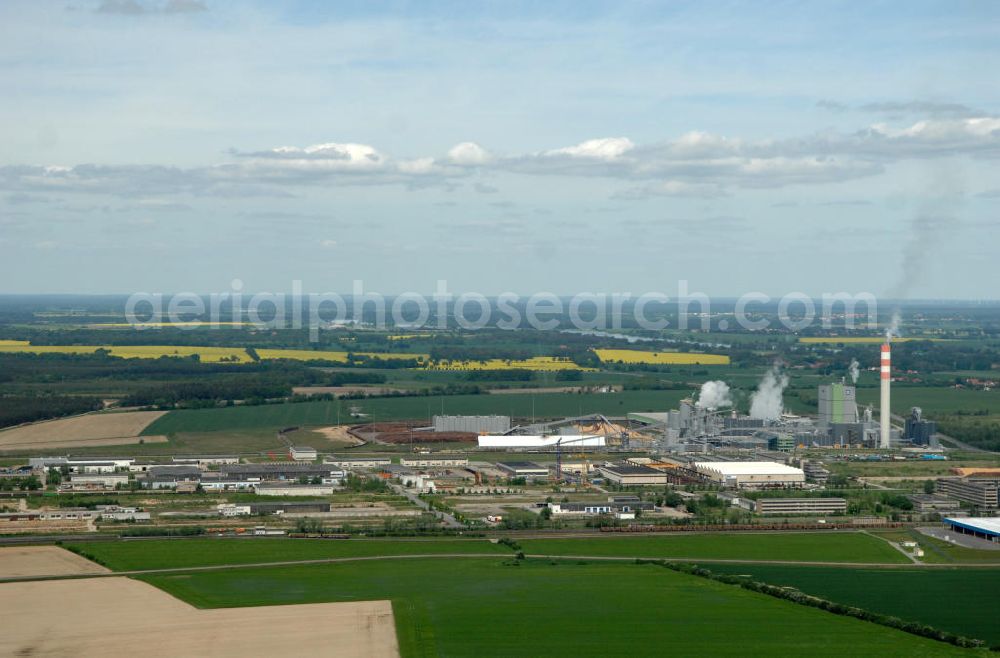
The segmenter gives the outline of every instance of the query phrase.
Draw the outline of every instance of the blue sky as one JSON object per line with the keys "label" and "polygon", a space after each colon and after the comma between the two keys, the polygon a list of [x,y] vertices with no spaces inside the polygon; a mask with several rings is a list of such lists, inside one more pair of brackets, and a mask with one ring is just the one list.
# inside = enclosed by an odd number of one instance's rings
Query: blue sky
{"label": "blue sky", "polygon": [[264,3],[181,0],[4,2],[0,12],[0,292],[215,291],[239,277],[249,290],[286,290],[296,278],[310,291],[349,290],[354,278],[381,292],[431,291],[439,278],[453,289],[483,292],[674,291],[679,278],[710,294],[862,291],[911,297],[993,298],[1000,187],[1000,6],[996,3],[720,3]]}

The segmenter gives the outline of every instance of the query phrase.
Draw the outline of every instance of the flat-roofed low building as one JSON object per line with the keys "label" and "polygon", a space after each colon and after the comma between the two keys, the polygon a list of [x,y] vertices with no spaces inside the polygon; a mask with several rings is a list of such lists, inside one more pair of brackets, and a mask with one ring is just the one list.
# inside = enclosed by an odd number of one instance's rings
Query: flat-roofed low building
{"label": "flat-roofed low building", "polygon": [[592,501],[576,502],[550,503],[548,506],[553,515],[593,515],[627,513],[634,513],[638,511],[653,511],[655,507],[654,503],[641,501]]}
{"label": "flat-roofed low building", "polygon": [[951,530],[957,533],[974,536],[995,543],[1000,543],[1000,518],[994,517],[965,517],[961,518],[947,518],[943,520],[947,523]]}
{"label": "flat-roofed low building", "polygon": [[84,458],[68,457],[37,457],[29,459],[29,464],[34,468],[57,468],[67,467],[71,473],[94,473],[113,472],[118,469],[128,469],[136,462],[135,458],[127,457],[92,457]]}
{"label": "flat-roofed low building", "polygon": [[289,448],[289,456],[296,461],[313,461],[317,459],[318,454],[315,448],[307,446],[293,446]]}
{"label": "flat-roofed low building", "polygon": [[224,464],[240,464],[240,457],[235,455],[204,455],[202,456],[176,456],[172,457],[172,462],[176,464],[195,465],[201,467],[216,466]]}
{"label": "flat-roofed low building", "polygon": [[312,479],[318,477],[326,484],[338,484],[346,475],[342,469],[332,464],[312,464],[289,462],[266,462],[260,463],[229,465],[221,465],[219,471],[224,478],[240,480],[261,481],[277,481],[298,480],[302,478]]}
{"label": "flat-roofed low building", "polygon": [[801,469],[773,462],[749,461],[751,462],[697,462],[693,464],[694,469],[704,477],[724,487],[739,488],[800,487],[805,483],[805,472]]}
{"label": "flat-roofed low building", "polygon": [[463,467],[468,466],[469,462],[468,457],[452,456],[450,457],[404,457],[400,459],[400,465],[410,467]]}
{"label": "flat-roofed low building", "polygon": [[325,459],[323,463],[327,465],[335,466],[344,469],[355,469],[378,470],[389,466],[393,463],[389,457],[342,457],[332,456]]}
{"label": "flat-roofed low building", "polygon": [[100,513],[99,518],[102,520],[107,520],[131,522],[136,522],[151,521],[151,516],[150,512],[134,507],[123,507],[116,505],[99,505],[97,507]]}
{"label": "flat-roofed low building", "polygon": [[599,473],[608,481],[621,486],[647,486],[664,485],[668,483],[669,475],[665,472],[645,465],[625,464],[615,464],[598,466]]}
{"label": "flat-roofed low building", "polygon": [[724,491],[717,494],[717,497],[726,502],[731,506],[747,510],[752,512],[756,510],[756,505],[754,500],[749,498],[743,497],[733,493]]}
{"label": "flat-roofed low building", "polygon": [[215,506],[220,516],[227,518],[242,516],[248,516],[252,514],[251,506],[247,504],[222,503]]}
{"label": "flat-roofed low building", "polygon": [[844,514],[847,510],[847,500],[843,498],[828,497],[814,498],[786,498],[777,497],[773,498],[758,498],[755,502],[755,512],[763,515],[784,514],[788,515],[811,514]]}
{"label": "flat-roofed low building", "polygon": [[961,507],[960,501],[949,497],[930,494],[913,494],[906,497],[914,504],[914,510],[922,513],[943,512],[953,512],[959,510]]}
{"label": "flat-roofed low building", "polygon": [[127,486],[129,481],[129,473],[96,473],[94,474],[80,474],[71,476],[69,483],[73,489],[114,489],[119,486]]}
{"label": "flat-roofed low building", "polygon": [[549,469],[534,462],[522,461],[516,461],[512,462],[497,462],[496,467],[509,477],[541,478],[548,477],[549,473]]}
{"label": "flat-roofed low building", "polygon": [[244,478],[231,478],[223,477],[221,473],[215,472],[205,472],[199,483],[205,491],[246,491],[252,489],[254,485],[260,482],[256,480],[252,481]]}
{"label": "flat-roofed low building", "polygon": [[254,491],[257,495],[266,496],[307,496],[330,495],[340,488],[333,485],[321,484],[317,485],[309,484],[259,484],[254,487]]}
{"label": "flat-roofed low building", "polygon": [[182,483],[193,483],[196,487],[202,478],[202,472],[199,467],[191,465],[177,465],[173,466],[154,466],[146,471],[146,486],[151,489],[175,489]]}
{"label": "flat-roofed low building", "polygon": [[952,498],[969,503],[980,509],[996,509],[1000,500],[1000,478],[981,478],[974,476],[966,478],[943,478],[938,480],[936,486],[937,491]]}

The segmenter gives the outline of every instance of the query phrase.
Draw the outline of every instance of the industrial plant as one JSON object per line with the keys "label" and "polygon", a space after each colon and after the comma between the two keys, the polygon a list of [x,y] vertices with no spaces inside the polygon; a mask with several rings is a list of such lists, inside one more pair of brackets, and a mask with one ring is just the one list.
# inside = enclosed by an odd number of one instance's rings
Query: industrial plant
{"label": "industrial plant", "polygon": [[[540,450],[642,450],[657,454],[709,453],[719,450],[788,452],[797,447],[861,448],[887,450],[907,446],[938,448],[934,421],[925,420],[919,407],[912,408],[901,431],[893,427],[891,405],[891,349],[887,342],[881,349],[880,378],[880,405],[877,423],[872,407],[859,409],[855,386],[842,379],[819,385],[817,389],[818,414],[815,419],[787,412],[782,406],[782,394],[789,381],[777,366],[767,372],[750,398],[749,413],[741,414],[735,408],[728,385],[720,381],[705,382],[697,395],[681,400],[677,409],[654,412],[632,412],[620,417],[590,415],[528,425],[513,425],[507,417],[474,417],[460,423],[462,427],[493,428],[478,433],[478,446],[483,449]],[[459,421],[447,422],[435,416],[435,426],[459,427]]]}

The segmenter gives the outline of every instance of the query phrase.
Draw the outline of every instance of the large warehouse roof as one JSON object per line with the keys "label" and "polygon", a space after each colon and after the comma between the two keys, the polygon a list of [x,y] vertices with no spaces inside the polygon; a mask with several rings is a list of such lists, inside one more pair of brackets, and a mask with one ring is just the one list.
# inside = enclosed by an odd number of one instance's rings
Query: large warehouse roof
{"label": "large warehouse roof", "polygon": [[698,469],[713,471],[725,476],[758,475],[804,475],[801,469],[773,462],[698,462],[693,465]]}
{"label": "large warehouse roof", "polygon": [[995,536],[1000,536],[1000,518],[996,517],[965,517],[961,518],[945,518],[946,523],[982,533]]}

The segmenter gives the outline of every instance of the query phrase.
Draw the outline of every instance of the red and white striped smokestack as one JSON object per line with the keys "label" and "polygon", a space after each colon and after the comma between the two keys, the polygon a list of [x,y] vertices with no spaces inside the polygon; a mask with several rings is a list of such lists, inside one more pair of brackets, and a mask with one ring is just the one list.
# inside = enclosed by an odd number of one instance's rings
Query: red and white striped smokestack
{"label": "red and white striped smokestack", "polygon": [[885,449],[890,448],[891,419],[890,390],[891,382],[891,348],[888,341],[881,346],[881,361],[880,376],[881,388],[880,411],[880,448]]}

